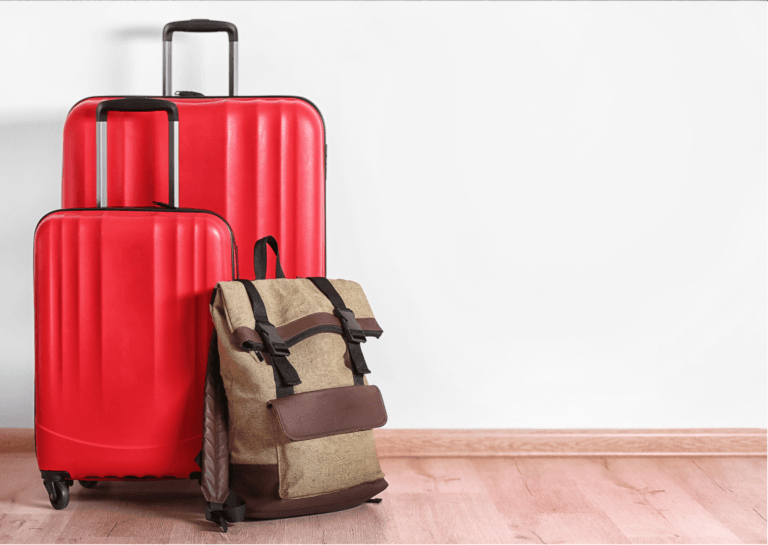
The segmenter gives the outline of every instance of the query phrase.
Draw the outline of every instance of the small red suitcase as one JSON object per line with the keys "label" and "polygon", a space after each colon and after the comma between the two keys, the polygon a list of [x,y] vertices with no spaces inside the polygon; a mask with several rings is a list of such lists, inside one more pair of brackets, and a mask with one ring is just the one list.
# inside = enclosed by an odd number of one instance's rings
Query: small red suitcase
{"label": "small red suitcase", "polygon": [[[325,276],[325,178],[326,148],[323,119],[318,109],[304,98],[281,96],[237,96],[237,28],[231,23],[202,20],[169,23],[164,30],[164,95],[171,95],[171,40],[174,32],[227,32],[230,40],[230,97],[189,97],[198,93],[181,93],[182,97],[163,96],[178,106],[180,117],[180,203],[184,206],[211,210],[223,216],[231,226],[242,252],[239,258],[239,271],[242,278],[255,278],[250,256],[256,240],[273,234],[279,241],[286,277]],[[115,206],[145,206],[164,197],[166,179],[162,164],[166,147],[162,114],[135,116],[117,114],[110,120],[110,203]],[[95,127],[92,121],[97,104],[108,97],[81,100],[69,113],[64,130],[62,208],[92,207],[96,205]],[[160,160],[154,163],[138,159],[157,156]]]}
{"label": "small red suitcase", "polygon": [[[208,310],[210,294],[218,281],[235,279],[235,245],[231,229],[221,217],[209,211],[158,206],[150,208],[99,208],[59,210],[46,215],[37,226],[34,242],[35,342],[35,432],[37,460],[53,507],[66,508],[73,479],[89,488],[99,480],[189,478],[200,469],[193,460],[202,447],[203,395],[208,343],[213,329]],[[177,157],[178,112],[173,102],[145,99],[126,99],[102,102],[93,114],[99,125],[99,203],[106,203],[106,169],[105,144],[107,112],[164,111],[171,123],[168,157]],[[170,202],[175,205],[178,163],[170,161]]]}

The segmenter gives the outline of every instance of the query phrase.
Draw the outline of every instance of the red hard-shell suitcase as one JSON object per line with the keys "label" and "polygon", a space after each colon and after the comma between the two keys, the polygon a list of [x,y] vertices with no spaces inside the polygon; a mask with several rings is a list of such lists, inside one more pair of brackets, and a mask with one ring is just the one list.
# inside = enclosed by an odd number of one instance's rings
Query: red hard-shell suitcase
{"label": "red hard-shell suitcase", "polygon": [[[242,252],[239,258],[239,274],[245,278],[255,278],[250,255],[255,242],[266,235],[274,235],[280,243],[286,277],[325,276],[325,140],[323,119],[315,106],[307,100],[296,97],[235,97],[237,84],[237,29],[230,23],[195,20],[171,23],[164,28],[164,95],[171,95],[171,38],[175,31],[227,31],[230,38],[230,96],[193,98],[162,97],[177,104],[180,116],[180,202],[182,206],[212,210],[224,217],[232,227]],[[110,204],[117,206],[145,206],[165,196],[164,154],[166,146],[162,113],[148,116],[114,115],[110,121]],[[97,104],[106,97],[85,99],[74,106],[67,118],[64,135],[62,206],[66,208],[90,207],[96,204],[95,127],[92,121]],[[139,158],[158,157],[154,163]]]}
{"label": "red hard-shell suitcase", "polygon": [[[151,208],[98,208],[55,211],[45,216],[36,227],[34,246],[35,340],[35,432],[37,461],[53,505],[58,508],[66,507],[71,482],[79,478],[88,488],[97,480],[188,478],[200,468],[193,462],[202,445],[203,393],[208,344],[213,329],[207,305],[216,282],[235,278],[235,247],[232,232],[222,217],[207,211],[156,206]],[[171,102],[141,99],[103,102],[98,111],[101,150],[108,111],[140,111],[164,109],[176,130],[178,112]],[[174,203],[176,171],[171,161],[170,202]],[[106,179],[99,177],[100,203],[106,202]],[[100,154],[100,172],[104,172],[106,159]]]}

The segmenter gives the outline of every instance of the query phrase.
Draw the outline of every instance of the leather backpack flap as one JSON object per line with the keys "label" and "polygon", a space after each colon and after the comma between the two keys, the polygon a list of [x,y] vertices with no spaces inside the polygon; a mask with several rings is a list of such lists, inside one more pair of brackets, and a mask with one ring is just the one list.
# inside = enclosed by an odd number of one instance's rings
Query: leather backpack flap
{"label": "leather backpack flap", "polygon": [[272,400],[268,405],[274,412],[283,434],[291,441],[303,441],[336,435],[357,432],[381,427],[386,424],[387,416],[382,397],[378,387],[370,385],[333,388],[301,393]]}

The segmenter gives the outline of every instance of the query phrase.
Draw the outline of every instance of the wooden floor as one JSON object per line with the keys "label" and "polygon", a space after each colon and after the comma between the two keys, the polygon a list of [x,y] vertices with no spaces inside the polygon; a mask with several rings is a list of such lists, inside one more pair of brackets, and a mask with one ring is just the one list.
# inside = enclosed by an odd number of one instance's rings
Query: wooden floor
{"label": "wooden floor", "polygon": [[55,512],[49,505],[32,452],[0,454],[0,542],[21,543],[197,543],[204,542],[261,543],[740,543],[766,543],[766,461],[765,457],[443,458],[384,458],[381,463],[390,484],[380,505],[368,504],[343,512],[279,521],[238,523],[223,535],[204,519],[199,488],[194,482],[100,483],[93,491],[74,485],[69,508]]}

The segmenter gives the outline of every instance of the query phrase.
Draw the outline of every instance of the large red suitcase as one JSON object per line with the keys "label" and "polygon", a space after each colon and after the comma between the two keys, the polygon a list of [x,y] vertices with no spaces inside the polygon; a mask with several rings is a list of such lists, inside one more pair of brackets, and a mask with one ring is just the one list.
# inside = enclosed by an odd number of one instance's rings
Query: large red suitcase
{"label": "large red suitcase", "polygon": [[[225,218],[232,227],[241,250],[238,261],[240,277],[253,278],[252,250],[257,239],[273,234],[280,243],[286,277],[325,276],[325,178],[326,148],[323,119],[317,108],[306,99],[295,97],[257,97],[235,96],[237,84],[237,29],[230,23],[195,20],[171,23],[164,28],[164,95],[171,95],[171,39],[175,31],[227,31],[230,38],[230,96],[193,98],[162,97],[177,104],[180,116],[180,177],[179,198],[182,206],[212,210]],[[143,206],[164,198],[166,179],[164,170],[166,146],[162,113],[146,116],[114,115],[109,125],[110,183],[110,204],[117,206]],[[62,204],[64,208],[91,207],[96,205],[95,127],[92,121],[97,104],[107,97],[98,97],[82,100],[70,111],[64,129],[63,181]],[[145,161],[144,157],[159,158],[154,162]]]}
{"label": "large red suitcase", "polygon": [[[34,242],[35,348],[35,435],[38,464],[54,507],[63,509],[67,505],[69,485],[77,478],[90,487],[94,480],[188,478],[200,469],[193,461],[202,446],[203,395],[208,343],[213,329],[207,305],[216,282],[235,278],[235,245],[231,229],[220,216],[205,210],[155,207],[147,208],[98,208],[59,210],[46,215],[37,226]],[[178,114],[175,106],[167,101],[128,99],[101,103],[90,124],[99,116],[101,150],[108,111],[164,110],[175,127]],[[171,201],[174,205],[175,168],[171,168]],[[106,181],[100,177],[101,203],[106,197]],[[168,148],[176,148],[173,138]]]}

